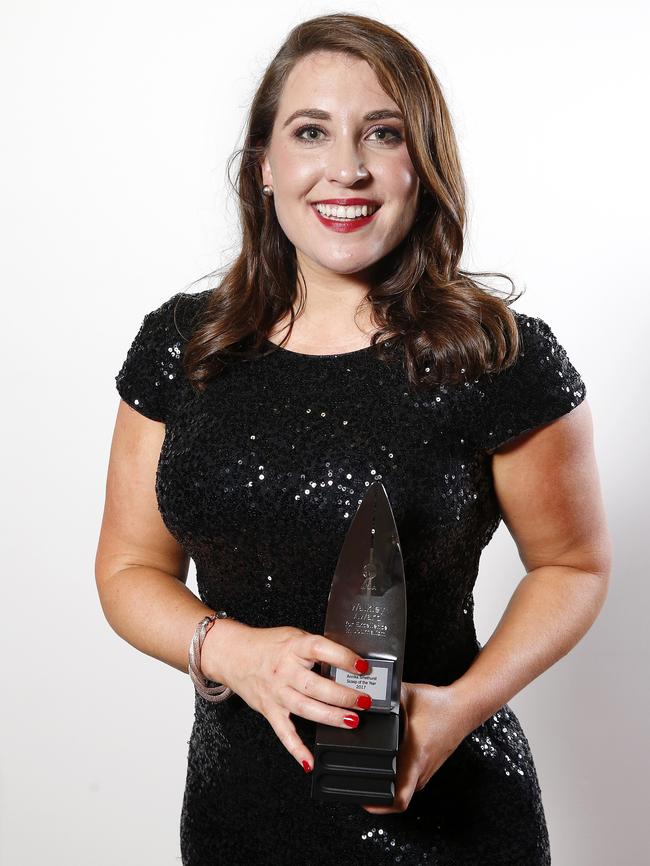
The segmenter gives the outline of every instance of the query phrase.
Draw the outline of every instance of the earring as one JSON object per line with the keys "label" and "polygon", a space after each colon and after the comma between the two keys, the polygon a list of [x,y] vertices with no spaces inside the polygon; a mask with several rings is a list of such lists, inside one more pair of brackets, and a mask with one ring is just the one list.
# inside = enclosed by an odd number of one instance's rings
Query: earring
{"label": "earring", "polygon": [[273,195],[273,191],[272,187],[268,185],[264,185],[262,189],[262,192],[265,196],[270,197]]}

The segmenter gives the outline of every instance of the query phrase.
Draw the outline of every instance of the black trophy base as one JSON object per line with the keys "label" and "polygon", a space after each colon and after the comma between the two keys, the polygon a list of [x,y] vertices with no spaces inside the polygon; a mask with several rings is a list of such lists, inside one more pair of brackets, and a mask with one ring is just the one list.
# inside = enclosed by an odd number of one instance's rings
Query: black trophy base
{"label": "black trophy base", "polygon": [[311,798],[323,802],[342,802],[371,805],[393,805],[395,793],[395,782],[398,745],[401,739],[401,713],[360,713],[359,728],[348,730],[319,723],[316,728]]}

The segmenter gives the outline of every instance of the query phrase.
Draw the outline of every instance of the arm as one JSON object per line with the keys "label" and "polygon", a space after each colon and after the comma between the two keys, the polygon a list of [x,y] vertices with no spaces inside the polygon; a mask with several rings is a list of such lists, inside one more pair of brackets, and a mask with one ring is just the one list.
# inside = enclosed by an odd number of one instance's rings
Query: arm
{"label": "arm", "polygon": [[[97,587],[105,616],[114,630],[135,648],[189,675],[189,647],[197,623],[213,611],[185,587],[189,558],[185,550],[168,531],[158,509],[155,488],[156,471],[165,432],[164,423],[146,416],[120,401],[109,462],[105,507],[95,565]],[[208,631],[201,652],[201,668],[207,679],[230,686],[249,707],[264,716],[298,765],[313,767],[313,755],[300,737],[290,714],[347,730],[345,712],[356,708],[357,690],[331,681],[312,669],[318,660],[356,673],[357,653],[324,637],[292,626],[260,628],[229,619],[217,620]],[[147,409],[153,410],[154,403],[147,403]]]}
{"label": "arm", "polygon": [[[164,424],[145,417],[120,400],[111,449],[106,488],[106,499],[95,563],[96,583],[103,611],[113,630],[135,648],[189,675],[188,666],[189,646],[197,623],[212,611],[185,586],[190,557],[167,530],[158,509],[155,492],[155,473],[165,430]],[[202,652],[202,668],[207,677],[217,682],[224,682],[226,656],[224,652],[247,626],[234,620],[217,620],[207,633]],[[211,658],[218,669],[206,669],[209,644]]]}
{"label": "arm", "polygon": [[570,651],[591,627],[604,604],[612,565],[612,544],[607,526],[594,452],[591,412],[585,399],[577,408],[553,422],[520,437],[496,450],[493,457],[493,478],[502,516],[515,542],[527,573],[519,584],[494,632],[468,670],[449,687],[471,732],[535,678]]}

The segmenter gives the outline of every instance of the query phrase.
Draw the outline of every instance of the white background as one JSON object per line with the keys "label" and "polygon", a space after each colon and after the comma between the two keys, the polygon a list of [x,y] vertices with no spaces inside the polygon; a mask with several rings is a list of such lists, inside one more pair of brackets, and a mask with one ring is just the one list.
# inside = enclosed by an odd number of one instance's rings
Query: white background
{"label": "white background", "polygon": [[[179,823],[194,694],[189,677],[135,650],[113,632],[102,615],[93,572],[111,435],[118,402],[113,380],[145,313],[232,257],[237,243],[236,211],[226,183],[226,158],[239,144],[248,106],[260,76],[291,26],[307,17],[333,11],[356,11],[382,19],[416,42],[440,79],[454,119],[469,190],[470,213],[465,268],[505,271],[528,290],[514,308],[546,319],[586,381],[606,506],[615,543],[615,565],[608,601],[596,624],[574,650],[512,699],[535,755],[551,837],[554,866],[639,866],[648,860],[648,506],[648,281],[646,268],[648,227],[647,15],[641,2],[414,2],[325,5],[316,3],[114,2],[5,0],[0,5],[0,204],[3,356],[1,653],[2,662],[0,860],[9,866],[117,866],[180,864]],[[484,555],[475,595],[478,637],[485,644],[524,571],[503,524]]]}

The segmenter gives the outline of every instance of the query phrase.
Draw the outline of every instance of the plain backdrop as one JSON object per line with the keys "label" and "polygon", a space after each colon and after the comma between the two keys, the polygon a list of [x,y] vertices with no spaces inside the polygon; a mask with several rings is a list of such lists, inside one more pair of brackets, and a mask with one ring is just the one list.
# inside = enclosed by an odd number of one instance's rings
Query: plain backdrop
{"label": "plain backdrop", "polygon": [[[468,186],[470,215],[464,267],[507,272],[526,292],[514,308],[546,319],[586,382],[605,502],[616,549],[610,593],[598,621],[576,648],[511,700],[533,748],[550,832],[554,866],[641,866],[648,861],[648,574],[648,320],[648,219],[647,15],[642,2],[458,2],[220,4],[203,0],[95,2],[4,0],[0,4],[0,262],[2,281],[2,524],[0,860],[8,866],[153,866],[180,863],[179,825],[194,693],[189,677],[135,650],[115,634],[104,619],[95,586],[94,559],[102,513],[108,455],[118,401],[114,378],[145,313],[232,258],[238,243],[236,211],[226,178],[226,159],[240,143],[246,112],[260,75],[292,25],[317,14],[346,10],[378,17],[410,37],[429,59],[450,103]],[[503,523],[483,556],[475,596],[478,639],[485,644],[525,570]]]}

